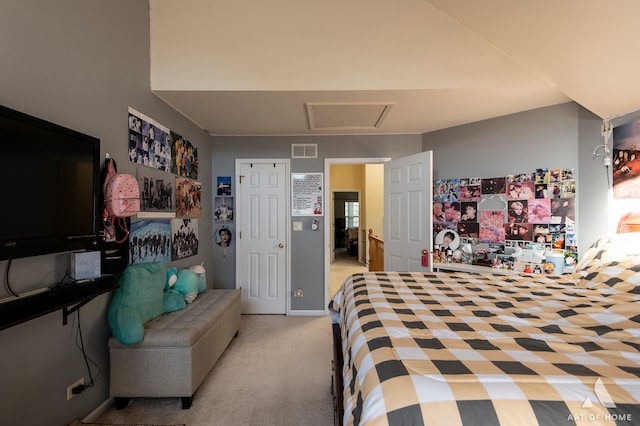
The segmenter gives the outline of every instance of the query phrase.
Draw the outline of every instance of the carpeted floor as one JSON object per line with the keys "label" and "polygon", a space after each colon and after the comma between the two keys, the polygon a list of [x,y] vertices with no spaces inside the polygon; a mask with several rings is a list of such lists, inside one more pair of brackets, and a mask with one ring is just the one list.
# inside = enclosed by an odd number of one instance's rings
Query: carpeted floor
{"label": "carpeted floor", "polygon": [[329,295],[333,296],[348,276],[355,273],[364,272],[368,271],[368,266],[359,263],[357,257],[349,256],[345,249],[336,249],[335,261],[330,266],[330,286]]}
{"label": "carpeted floor", "polygon": [[309,317],[274,315],[243,315],[239,332],[194,396],[192,408],[182,411],[180,398],[133,398],[128,407],[119,411],[112,408],[95,419],[86,419],[102,424],[154,424],[161,425],[182,424],[190,426],[221,425],[227,426],[258,425],[285,425],[326,426],[333,425],[333,412],[331,390],[331,370],[332,348],[330,317]]}

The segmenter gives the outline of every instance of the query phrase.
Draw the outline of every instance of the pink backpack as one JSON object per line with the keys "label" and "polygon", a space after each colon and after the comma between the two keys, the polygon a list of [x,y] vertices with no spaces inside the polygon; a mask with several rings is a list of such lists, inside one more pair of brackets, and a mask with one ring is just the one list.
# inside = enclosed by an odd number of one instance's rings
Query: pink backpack
{"label": "pink backpack", "polygon": [[107,173],[103,188],[105,207],[111,216],[116,217],[129,217],[137,214],[140,210],[140,196],[138,183],[135,177],[129,174],[117,173],[113,165],[113,161],[107,161]]}

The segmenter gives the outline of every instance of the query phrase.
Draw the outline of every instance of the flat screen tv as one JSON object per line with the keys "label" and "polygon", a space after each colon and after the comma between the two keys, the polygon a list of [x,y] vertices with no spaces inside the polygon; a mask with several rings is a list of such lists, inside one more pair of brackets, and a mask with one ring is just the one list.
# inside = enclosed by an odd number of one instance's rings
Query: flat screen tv
{"label": "flat screen tv", "polygon": [[79,250],[98,250],[100,245],[100,143],[99,139],[5,107],[0,106],[0,183],[2,203],[0,207],[0,260]]}

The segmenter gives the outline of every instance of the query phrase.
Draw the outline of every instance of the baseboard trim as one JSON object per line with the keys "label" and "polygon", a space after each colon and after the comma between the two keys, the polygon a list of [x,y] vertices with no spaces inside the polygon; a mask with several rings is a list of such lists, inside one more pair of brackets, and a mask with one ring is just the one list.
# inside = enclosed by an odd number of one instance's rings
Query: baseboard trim
{"label": "baseboard trim", "polygon": [[90,413],[81,421],[83,422],[90,423],[95,421],[112,407],[114,403],[114,398],[109,398],[106,400]]}
{"label": "baseboard trim", "polygon": [[327,314],[326,311],[322,310],[291,310],[288,315],[291,316],[324,316]]}

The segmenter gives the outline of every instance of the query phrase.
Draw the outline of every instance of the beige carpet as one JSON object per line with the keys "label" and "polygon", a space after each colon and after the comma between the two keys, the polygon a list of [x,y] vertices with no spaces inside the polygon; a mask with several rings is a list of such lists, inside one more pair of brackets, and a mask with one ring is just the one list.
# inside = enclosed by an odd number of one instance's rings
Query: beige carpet
{"label": "beige carpet", "polygon": [[332,297],[342,284],[346,278],[355,273],[364,272],[368,271],[368,266],[359,263],[357,257],[353,256],[349,256],[345,249],[337,249],[336,252],[335,261],[330,266],[330,289],[329,293]]}
{"label": "beige carpet", "polygon": [[271,315],[242,315],[239,335],[232,342],[194,396],[192,408],[182,411],[180,398],[133,398],[127,408],[119,411],[112,408],[98,418],[84,420],[108,424],[184,424],[188,426],[207,425],[285,425],[326,426],[333,425],[333,414],[331,390],[331,368],[332,350],[330,318]]}

